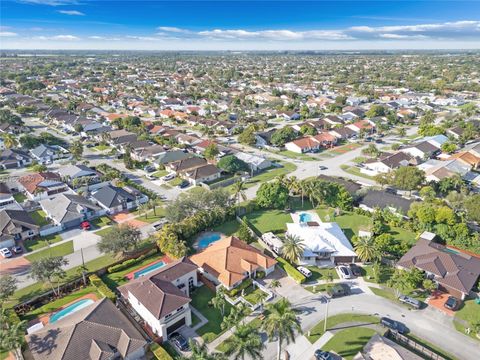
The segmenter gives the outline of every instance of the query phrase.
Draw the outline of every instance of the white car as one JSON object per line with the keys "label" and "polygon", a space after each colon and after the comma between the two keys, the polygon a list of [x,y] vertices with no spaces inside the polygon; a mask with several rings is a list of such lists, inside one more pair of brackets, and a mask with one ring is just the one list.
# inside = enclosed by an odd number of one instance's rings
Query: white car
{"label": "white car", "polygon": [[162,178],[162,180],[167,181],[174,179],[177,176],[173,173],[171,173],[167,175]]}
{"label": "white car", "polygon": [[306,277],[308,278],[312,276],[312,272],[308,269],[306,267],[300,266],[296,268],[298,269],[297,270]]}
{"label": "white car", "polygon": [[351,271],[348,267],[344,266],[339,266],[338,268],[339,272],[343,279],[350,279],[354,278],[354,277]]}
{"label": "white car", "polygon": [[0,253],[4,258],[8,258],[12,257],[12,255],[11,251],[7,248],[2,248],[1,250],[0,248]]}
{"label": "white car", "polygon": [[149,174],[147,174],[146,177],[148,180],[156,180],[158,179],[155,175]]}

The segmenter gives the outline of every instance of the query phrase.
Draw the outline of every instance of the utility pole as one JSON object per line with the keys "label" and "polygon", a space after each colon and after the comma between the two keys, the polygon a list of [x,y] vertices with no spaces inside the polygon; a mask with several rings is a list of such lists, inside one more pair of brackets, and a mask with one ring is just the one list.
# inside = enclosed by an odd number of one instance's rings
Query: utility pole
{"label": "utility pole", "polygon": [[87,285],[85,273],[85,265],[83,252],[83,248],[81,248],[80,251],[81,251],[82,267],[82,278],[85,286]]}
{"label": "utility pole", "polygon": [[330,302],[329,299],[327,299],[326,304],[326,309],[324,323],[324,333],[326,332],[327,328],[328,311],[329,303]]}

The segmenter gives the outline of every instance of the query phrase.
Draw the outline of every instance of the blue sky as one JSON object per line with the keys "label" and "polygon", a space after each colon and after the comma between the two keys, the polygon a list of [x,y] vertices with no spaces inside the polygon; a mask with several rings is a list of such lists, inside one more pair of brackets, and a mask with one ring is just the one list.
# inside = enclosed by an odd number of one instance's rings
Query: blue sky
{"label": "blue sky", "polygon": [[291,50],[411,49],[480,49],[480,1],[423,1],[419,0],[335,1],[179,1],[37,0],[0,0],[0,48],[39,49],[134,49],[157,50]]}

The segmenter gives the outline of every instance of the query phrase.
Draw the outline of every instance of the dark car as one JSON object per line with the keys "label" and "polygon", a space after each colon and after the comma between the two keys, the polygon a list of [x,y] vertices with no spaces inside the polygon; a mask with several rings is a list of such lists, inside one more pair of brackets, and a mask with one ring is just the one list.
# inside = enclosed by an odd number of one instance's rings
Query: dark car
{"label": "dark car", "polygon": [[459,308],[460,304],[460,300],[456,298],[453,296],[449,296],[446,302],[444,303],[444,307],[451,310],[455,311]]}
{"label": "dark car", "polygon": [[360,267],[353,263],[352,263],[348,265],[348,266],[350,270],[354,276],[361,276],[361,271]]}
{"label": "dark car", "polygon": [[180,334],[176,332],[174,333],[172,333],[170,337],[170,341],[182,351],[186,351],[190,349],[189,348],[188,341]]}
{"label": "dark car", "polygon": [[316,360],[329,360],[333,359],[332,355],[330,352],[321,350],[322,349],[317,349],[316,351],[315,349],[314,355]]}
{"label": "dark car", "polygon": [[376,143],[380,144],[384,142],[383,141],[382,139],[376,139],[375,142]]}
{"label": "dark car", "polygon": [[401,334],[405,334],[408,332],[408,328],[403,324],[400,322],[391,319],[386,317],[382,317],[380,321],[381,325],[389,328],[394,331],[395,331]]}
{"label": "dark car", "polygon": [[331,297],[333,298],[345,296],[349,295],[351,292],[349,285],[344,283],[337,283],[327,289],[327,294]]}
{"label": "dark car", "polygon": [[16,254],[19,254],[23,252],[23,251],[22,247],[18,246],[13,246],[11,249],[12,252]]}
{"label": "dark car", "polygon": [[319,168],[319,170],[327,170],[328,168],[326,166],[320,165]]}
{"label": "dark car", "polygon": [[191,184],[187,181],[181,181],[183,182],[179,184],[178,187],[182,189],[187,187]]}

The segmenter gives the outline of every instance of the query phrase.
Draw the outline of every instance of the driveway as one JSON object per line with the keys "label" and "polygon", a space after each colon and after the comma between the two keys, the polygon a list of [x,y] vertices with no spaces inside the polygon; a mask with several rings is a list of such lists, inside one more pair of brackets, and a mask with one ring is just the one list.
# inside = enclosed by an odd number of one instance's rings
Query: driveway
{"label": "driveway", "polygon": [[81,231],[81,233],[77,235],[72,238],[73,242],[74,251],[75,251],[92,246],[95,246],[97,243],[101,238],[102,237],[98,235],[93,232],[85,231]]}

